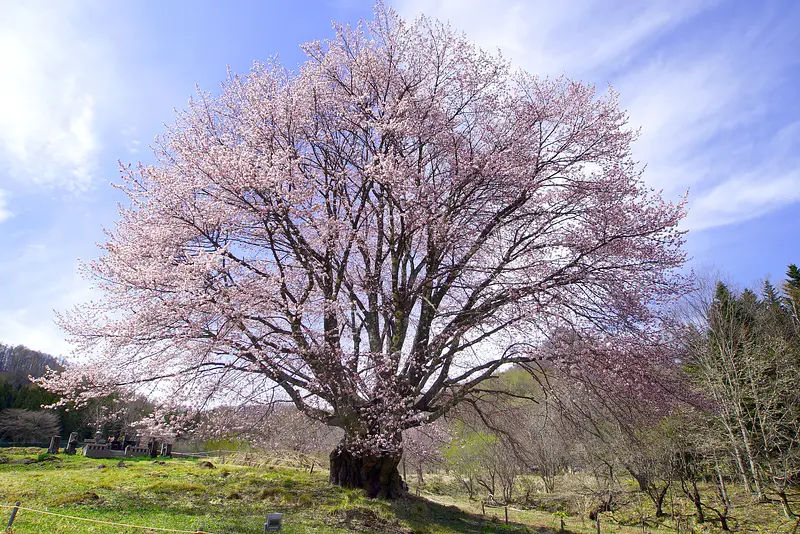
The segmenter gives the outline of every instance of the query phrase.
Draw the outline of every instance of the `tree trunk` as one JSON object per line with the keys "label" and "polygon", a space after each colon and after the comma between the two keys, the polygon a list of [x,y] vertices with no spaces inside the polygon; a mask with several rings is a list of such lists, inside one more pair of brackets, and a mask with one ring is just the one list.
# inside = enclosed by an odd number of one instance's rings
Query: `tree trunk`
{"label": "tree trunk", "polygon": [[633,477],[637,483],[641,492],[647,492],[649,487],[650,483],[649,477],[645,474],[638,472],[639,471],[626,464],[623,464],[623,466]]}
{"label": "tree trunk", "polygon": [[693,481],[691,491],[689,494],[690,498],[694,504],[697,516],[697,522],[702,524],[705,520],[701,498],[699,491],[695,482]]}
{"label": "tree trunk", "polygon": [[372,454],[360,456],[355,455],[345,448],[340,446],[330,454],[330,483],[343,487],[364,489],[369,497],[374,498],[394,499],[400,497],[404,491],[404,485],[399,473],[398,468],[401,457],[399,453],[395,454],[377,455]]}
{"label": "tree trunk", "polygon": [[734,452],[737,464],[738,469],[743,482],[743,486],[748,493],[753,494],[753,488],[749,478],[748,473],[745,467],[741,452],[738,447],[734,447]]}
{"label": "tree trunk", "polygon": [[666,515],[663,510],[663,506],[666,495],[670,485],[668,482],[661,490],[652,485],[648,494],[651,498],[655,506],[656,512],[656,517],[660,518]]}
{"label": "tree trunk", "polygon": [[760,475],[757,462],[750,442],[749,433],[746,428],[744,423],[744,419],[740,418],[739,423],[742,439],[742,440],[749,465],[751,475],[758,499],[762,502],[766,500],[766,497],[761,484]]}
{"label": "tree trunk", "polygon": [[723,504],[727,507],[731,507],[731,502],[729,498],[724,478],[718,462],[715,455],[715,465],[716,481],[717,485],[718,493]]}
{"label": "tree trunk", "polygon": [[782,507],[784,514],[787,518],[794,518],[795,515],[791,508],[786,491],[781,489],[776,492],[779,496]]}

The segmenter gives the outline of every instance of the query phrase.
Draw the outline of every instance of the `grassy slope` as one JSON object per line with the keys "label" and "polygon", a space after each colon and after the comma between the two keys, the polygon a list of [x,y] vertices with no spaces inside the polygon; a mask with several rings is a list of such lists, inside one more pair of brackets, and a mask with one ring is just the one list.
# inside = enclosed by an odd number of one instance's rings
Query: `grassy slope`
{"label": "grassy slope", "polygon": [[[161,464],[142,459],[125,461],[125,467],[118,467],[116,460],[97,460],[59,455],[30,465],[0,464],[0,504],[8,505],[19,499],[23,506],[67,515],[155,527],[191,530],[202,528],[210,533],[262,533],[266,512],[285,513],[283,533],[329,533],[364,532],[408,534],[495,533],[549,532],[559,523],[557,518],[544,512],[509,510],[512,525],[502,525],[503,508],[487,508],[487,518],[480,517],[480,505],[444,497],[410,498],[391,503],[366,499],[362,492],[329,486],[325,472],[312,474],[289,468],[222,465],[212,469],[200,467],[195,461],[170,460]],[[14,524],[15,533],[140,533],[148,531],[80,522],[37,514],[22,510]],[[594,532],[593,525],[571,518],[567,520],[568,532]],[[641,529],[608,524],[603,531],[633,534]],[[28,450],[26,455],[1,452],[9,461],[36,457],[39,451]],[[0,520],[4,526],[10,510],[3,509]]]}
{"label": "grassy slope", "polygon": [[[411,499],[390,503],[365,499],[362,492],[328,486],[324,474],[314,474],[283,468],[257,468],[226,465],[212,469],[202,468],[192,461],[170,460],[161,465],[148,460],[124,461],[126,467],[118,467],[116,460],[97,460],[59,455],[57,459],[41,461],[28,465],[0,464],[0,504],[10,504],[19,499],[27,507],[70,515],[139,525],[190,530],[202,528],[213,533],[262,533],[266,513],[276,511],[285,513],[284,533],[306,533],[385,532],[389,533],[526,532],[522,527],[494,525],[482,529],[480,518],[455,509],[419,499]],[[22,510],[14,524],[15,533],[59,533],[92,532],[96,533],[147,532],[143,530],[93,524],[36,514]],[[36,458],[34,454],[6,455],[7,459]],[[6,508],[2,515],[4,524],[8,516]]]}

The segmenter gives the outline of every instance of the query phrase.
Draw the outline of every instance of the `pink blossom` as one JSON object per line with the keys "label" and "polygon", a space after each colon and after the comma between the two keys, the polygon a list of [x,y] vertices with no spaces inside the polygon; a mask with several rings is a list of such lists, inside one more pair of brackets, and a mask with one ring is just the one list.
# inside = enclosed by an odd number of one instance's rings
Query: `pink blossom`
{"label": "pink blossom", "polygon": [[[43,382],[57,391],[79,386],[77,397],[123,385],[191,409],[266,403],[275,398],[289,400],[308,417],[345,430],[344,445],[354,451],[389,452],[401,447],[402,431],[438,420],[488,377],[509,365],[540,361],[542,342],[558,331],[573,331],[597,339],[635,338],[655,325],[662,308],[684,290],[687,282],[675,272],[685,262],[678,223],[685,214],[685,203],[671,204],[646,187],[630,149],[637,132],[629,127],[616,93],[564,78],[546,79],[511,70],[503,58],[478,49],[464,36],[427,17],[406,23],[388,8],[377,6],[375,20],[353,27],[337,26],[335,38],[305,44],[308,61],[295,73],[274,62],[256,63],[247,75],[230,74],[218,96],[200,92],[155,144],[155,165],[123,166],[120,188],[130,199],[97,258],[82,269],[105,296],[59,317],[79,353],[91,355],[91,363]],[[629,360],[585,356],[574,354],[568,364],[585,374],[623,371]]]}

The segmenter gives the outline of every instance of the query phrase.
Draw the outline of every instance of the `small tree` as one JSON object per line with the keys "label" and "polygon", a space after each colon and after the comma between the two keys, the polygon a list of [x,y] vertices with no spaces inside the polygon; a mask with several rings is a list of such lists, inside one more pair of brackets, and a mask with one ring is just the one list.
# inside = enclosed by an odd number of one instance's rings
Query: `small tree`
{"label": "small tree", "polygon": [[402,491],[398,471],[404,430],[434,422],[505,365],[537,360],[535,346],[555,327],[570,328],[589,338],[599,332],[639,331],[652,323],[658,305],[684,288],[675,271],[684,261],[678,225],[684,206],[668,204],[644,186],[630,150],[635,137],[613,91],[598,99],[593,87],[564,79],[548,80],[510,70],[506,62],[481,50],[443,24],[421,18],[409,24],[380,4],[374,21],[337,29],[335,38],[303,46],[309,60],[294,74],[274,61],[256,65],[248,76],[231,75],[217,98],[203,93],[156,144],[157,165],[123,169],[123,190],[131,199],[98,259],[86,267],[106,297],[60,319],[82,353],[97,354],[96,365],[83,369],[84,376],[111,375],[117,383],[162,382],[161,389],[202,407],[211,396],[226,402],[269,398],[275,386],[307,416],[343,430],[343,440],[330,457],[330,482],[367,489],[368,495],[394,497]]}
{"label": "small tree", "polygon": [[664,516],[664,502],[668,491],[673,482],[675,466],[674,461],[674,450],[670,441],[670,434],[674,431],[670,428],[672,421],[665,420],[656,425],[632,432],[620,431],[615,447],[621,463],[636,481],[640,491],[644,492],[652,501],[656,512],[656,517]]}
{"label": "small tree", "polygon": [[468,494],[470,501],[474,498],[479,485],[494,493],[494,488],[488,481],[485,471],[486,459],[489,455],[492,444],[496,441],[496,437],[487,433],[475,432],[462,424],[458,424],[452,440],[448,447],[444,451],[446,464],[455,477]]}
{"label": "small tree", "polygon": [[35,411],[20,409],[8,409],[0,412],[0,437],[7,439],[16,444],[31,444],[48,442],[52,436],[60,435],[60,426],[57,414],[50,411],[42,410]]}
{"label": "small tree", "polygon": [[566,437],[567,425],[556,417],[548,416],[541,414],[532,414],[521,424],[517,434],[523,458],[526,464],[532,468],[537,476],[542,480],[546,492],[550,493],[554,491],[556,477],[568,467],[570,460],[570,445]]}
{"label": "small tree", "polygon": [[442,450],[448,446],[451,438],[447,424],[444,420],[439,420],[432,424],[407,430],[404,434],[403,439],[404,444],[403,453],[404,476],[407,461],[415,467],[419,484],[424,483],[424,473],[427,468],[437,465],[442,464],[444,460]]}
{"label": "small tree", "polygon": [[[676,419],[677,424],[670,433],[669,440],[673,451],[673,471],[682,492],[694,505],[697,523],[702,523],[711,519],[719,521],[722,531],[730,531],[729,503],[726,494],[718,484],[716,495],[701,491],[702,483],[707,473],[712,472],[717,465],[716,453],[715,449],[718,445],[718,441],[709,436],[707,423],[701,418],[689,416]],[[711,512],[713,516],[709,517],[707,512]],[[721,482],[718,478],[717,483]]]}

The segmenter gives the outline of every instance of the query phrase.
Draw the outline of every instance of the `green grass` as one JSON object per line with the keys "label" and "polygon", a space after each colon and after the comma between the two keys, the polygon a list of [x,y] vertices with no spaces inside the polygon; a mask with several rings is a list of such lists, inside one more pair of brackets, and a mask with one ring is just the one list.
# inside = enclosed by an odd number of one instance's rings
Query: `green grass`
{"label": "green grass", "polygon": [[[145,459],[123,461],[126,467],[117,467],[118,460],[59,455],[53,459],[38,456],[41,450],[1,452],[7,460],[39,459],[32,464],[0,463],[0,504],[11,505],[18,499],[25,507],[78,517],[154,527],[190,530],[201,529],[213,533],[262,533],[266,512],[283,512],[285,533],[327,533],[366,532],[407,534],[490,533],[520,533],[529,531],[521,525],[509,526],[462,511],[458,508],[414,497],[393,502],[368,500],[361,491],[343,489],[328,485],[325,472],[311,474],[290,468],[219,465],[212,469],[199,467],[197,462],[186,460],[169,460],[161,464]],[[14,524],[14,533],[141,533],[147,530],[88,523],[21,510]],[[3,509],[2,524],[7,520],[9,509]]]}
{"label": "green grass", "polygon": [[[510,525],[504,525],[504,508],[487,507],[484,517],[480,504],[457,495],[423,495],[390,502],[367,499],[363,492],[331,486],[327,482],[327,472],[318,470],[311,475],[307,471],[273,465],[253,467],[217,463],[216,468],[202,468],[199,462],[178,459],[156,462],[147,459],[125,460],[123,468],[113,459],[89,459],[78,456],[46,457],[40,449],[7,449],[0,453],[0,504],[8,506],[19,500],[22,506],[70,516],[153,527],[203,531],[213,533],[261,533],[267,512],[284,512],[284,533],[310,533],[333,534],[355,532],[397,534],[496,534],[549,533],[558,531],[560,516],[546,511],[509,509]],[[20,510],[12,531],[19,534],[48,533],[143,533],[152,531],[83,522]],[[565,517],[567,533],[594,533],[594,523],[576,516]],[[642,533],[640,528],[615,524],[606,518],[602,531],[624,534]],[[5,525],[10,509],[0,509],[0,524]],[[673,532],[665,524],[652,532]],[[20,462],[26,458],[37,461],[25,465]]]}

